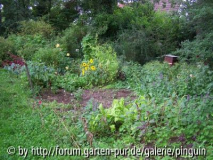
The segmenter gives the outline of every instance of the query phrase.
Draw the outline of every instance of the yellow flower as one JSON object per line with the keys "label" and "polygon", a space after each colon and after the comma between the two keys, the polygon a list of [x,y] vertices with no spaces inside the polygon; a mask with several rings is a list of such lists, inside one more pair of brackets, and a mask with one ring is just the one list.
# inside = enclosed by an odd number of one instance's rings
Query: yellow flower
{"label": "yellow flower", "polygon": [[94,62],[93,59],[89,59],[91,60],[88,62],[93,63]]}
{"label": "yellow flower", "polygon": [[56,48],[59,48],[60,46],[60,44],[56,44]]}
{"label": "yellow flower", "polygon": [[69,68],[68,66],[65,67],[67,71]]}
{"label": "yellow flower", "polygon": [[82,64],[85,68],[87,65],[86,63],[82,63]]}
{"label": "yellow flower", "polygon": [[91,70],[94,70],[92,71],[96,70],[96,67],[95,66],[91,66]]}
{"label": "yellow flower", "polygon": [[89,70],[88,69],[88,67],[85,67],[85,71]]}
{"label": "yellow flower", "polygon": [[70,56],[70,53],[67,53],[67,56]]}
{"label": "yellow flower", "polygon": [[82,68],[82,74],[84,77],[85,72],[84,68],[83,70]]}

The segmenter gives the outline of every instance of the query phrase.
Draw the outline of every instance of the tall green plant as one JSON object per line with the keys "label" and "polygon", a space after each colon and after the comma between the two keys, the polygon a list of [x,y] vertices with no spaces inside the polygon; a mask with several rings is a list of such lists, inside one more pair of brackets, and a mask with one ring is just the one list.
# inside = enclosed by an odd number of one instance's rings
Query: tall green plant
{"label": "tall green plant", "polygon": [[82,44],[85,60],[94,59],[96,59],[98,64],[98,66],[97,66],[100,70],[101,72],[96,76],[100,76],[100,80],[104,82],[101,83],[107,83],[114,80],[116,76],[118,69],[118,62],[117,58],[116,53],[110,45],[108,44],[101,45],[97,44],[97,40],[96,40],[92,37],[89,35],[88,35],[83,39]]}

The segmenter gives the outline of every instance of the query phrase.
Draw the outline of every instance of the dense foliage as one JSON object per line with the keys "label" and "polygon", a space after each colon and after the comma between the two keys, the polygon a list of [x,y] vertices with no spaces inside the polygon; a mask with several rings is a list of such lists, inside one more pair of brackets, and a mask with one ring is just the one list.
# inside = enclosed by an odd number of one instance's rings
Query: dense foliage
{"label": "dense foliage", "polygon": [[213,16],[212,8],[213,6],[213,2],[209,0],[199,0],[197,3],[193,3],[193,5],[185,4],[190,6],[184,10],[186,10],[186,11],[182,13],[188,13],[189,14],[185,17],[184,14],[182,15],[186,18],[185,23],[186,21],[186,27],[190,28],[190,32],[196,32],[197,34],[195,38],[193,39],[186,39],[188,40],[182,42],[181,47],[180,49],[175,52],[176,54],[180,55],[185,61],[186,59],[191,62],[206,62],[204,63],[212,66],[212,53],[213,49],[212,46],[213,34],[212,30],[213,30],[212,26]]}
{"label": "dense foliage", "polygon": [[[56,0],[10,0],[12,1],[2,0],[0,4],[0,90],[0,122],[1,148],[0,159],[14,159],[18,154],[13,157],[6,153],[7,147],[12,146],[16,147],[20,146],[28,148],[32,146],[40,146],[48,148],[58,146],[68,148],[131,148],[135,146],[139,148],[167,147],[175,148],[197,148],[202,147],[207,150],[206,159],[212,159],[213,141],[213,73],[212,69],[213,51],[213,4],[211,0],[192,0],[182,1],[182,8],[180,12],[168,13],[153,10],[154,6],[149,0],[135,1],[129,4],[125,4],[121,1],[122,7],[118,7],[116,0],[70,0],[66,1]],[[86,105],[82,106],[81,101],[83,92],[106,87],[112,90],[126,89],[135,92],[134,97],[116,99],[116,95],[111,95],[114,99],[111,106],[107,107],[98,103],[92,98]],[[54,93],[61,91],[67,96],[73,97],[68,105],[55,102],[46,102],[41,99],[43,91],[50,91]],[[172,66],[162,61],[164,55],[170,53],[179,56],[179,61]],[[93,159],[114,159],[112,155],[108,157],[89,157]],[[154,159],[174,159],[165,155],[164,157],[150,157]],[[42,158],[28,155],[29,160]],[[178,158],[190,158],[191,155],[183,156]],[[70,159],[70,157],[62,157],[58,159]],[[84,159],[81,157],[74,157],[74,159]],[[126,156],[119,156],[118,159],[122,159]],[[203,159],[203,156],[198,156],[197,159]],[[47,157],[53,160],[57,157]]]}

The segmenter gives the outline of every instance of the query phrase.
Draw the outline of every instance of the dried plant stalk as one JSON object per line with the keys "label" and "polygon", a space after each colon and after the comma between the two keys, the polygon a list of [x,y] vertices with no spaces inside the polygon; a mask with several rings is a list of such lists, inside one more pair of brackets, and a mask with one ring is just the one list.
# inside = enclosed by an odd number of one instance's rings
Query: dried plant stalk
{"label": "dried plant stalk", "polygon": [[87,120],[83,117],[81,119],[83,123],[85,133],[86,133],[87,140],[91,147],[92,147],[93,139],[93,135],[88,129],[88,124]]}

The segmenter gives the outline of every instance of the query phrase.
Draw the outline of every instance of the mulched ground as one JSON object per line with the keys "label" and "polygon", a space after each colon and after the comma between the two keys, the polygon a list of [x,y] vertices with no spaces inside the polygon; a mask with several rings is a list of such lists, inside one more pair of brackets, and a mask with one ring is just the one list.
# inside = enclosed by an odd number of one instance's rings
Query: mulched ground
{"label": "mulched ground", "polygon": [[125,89],[99,89],[83,90],[83,92],[81,98],[76,100],[76,98],[74,94],[66,91],[62,89],[59,89],[55,94],[49,90],[45,90],[41,92],[39,99],[41,99],[45,101],[51,102],[55,100],[56,101],[59,103],[70,104],[74,104],[77,100],[82,107],[86,106],[88,102],[92,99],[93,99],[93,104],[98,105],[102,102],[103,106],[107,108],[111,106],[113,99],[119,99],[123,97],[127,103],[132,100],[136,98],[136,97],[132,91]]}

